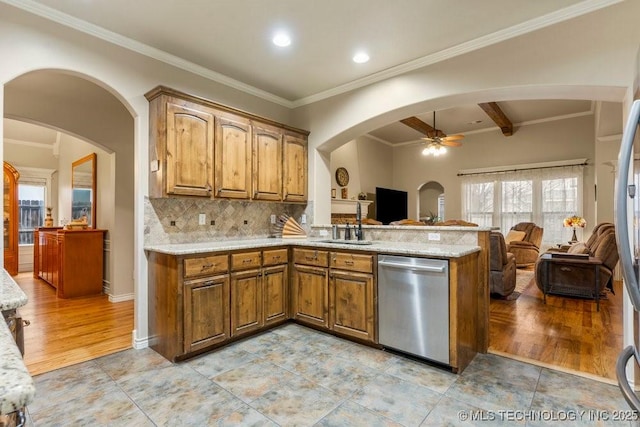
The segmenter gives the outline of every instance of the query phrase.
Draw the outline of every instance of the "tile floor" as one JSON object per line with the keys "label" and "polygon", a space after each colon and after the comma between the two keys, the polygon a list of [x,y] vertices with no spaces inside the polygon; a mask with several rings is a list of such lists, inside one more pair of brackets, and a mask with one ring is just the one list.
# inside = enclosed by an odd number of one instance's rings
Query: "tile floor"
{"label": "tile floor", "polygon": [[150,349],[125,351],[35,377],[37,396],[28,409],[27,426],[80,426],[87,425],[150,426],[375,426],[514,425],[529,426],[562,424],[567,425],[634,425],[629,421],[617,423],[605,419],[628,414],[628,407],[617,387],[492,355],[478,355],[467,369],[459,375],[393,354],[370,348],[293,324],[292,323],[185,362],[173,364]]}

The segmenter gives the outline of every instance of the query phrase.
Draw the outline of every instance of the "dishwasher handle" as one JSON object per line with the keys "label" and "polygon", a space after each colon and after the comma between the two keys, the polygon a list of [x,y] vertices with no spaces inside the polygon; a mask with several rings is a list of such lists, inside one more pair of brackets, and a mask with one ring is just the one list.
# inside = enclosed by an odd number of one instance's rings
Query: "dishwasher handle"
{"label": "dishwasher handle", "polygon": [[377,265],[407,270],[420,271],[425,271],[432,272],[441,273],[445,272],[445,265],[437,266],[433,266],[415,265],[403,263],[398,263],[387,261],[379,261]]}

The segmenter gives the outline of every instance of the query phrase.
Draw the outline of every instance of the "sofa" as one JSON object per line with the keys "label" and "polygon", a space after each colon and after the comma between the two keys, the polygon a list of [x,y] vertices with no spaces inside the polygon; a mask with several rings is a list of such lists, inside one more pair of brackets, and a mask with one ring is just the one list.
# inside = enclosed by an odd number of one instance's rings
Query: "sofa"
{"label": "sofa", "polygon": [[490,232],[490,290],[491,294],[497,294],[505,297],[509,295],[514,291],[516,284],[516,263],[515,256],[507,250],[504,237],[500,232]]}
{"label": "sofa", "polygon": [[[547,288],[547,293],[596,298],[596,294],[600,294],[607,288],[613,291],[613,272],[619,258],[615,236],[615,229],[612,223],[603,223],[597,225],[589,239],[584,243],[576,243],[567,250],[568,257],[563,259],[563,263],[554,263],[540,256],[535,265],[535,279],[538,287],[542,292]],[[598,258],[601,262],[599,269],[599,287],[595,288],[596,276],[595,264],[586,261],[584,255]],[[572,262],[571,254],[577,255]]]}
{"label": "sofa", "polygon": [[513,226],[505,238],[507,246],[507,251],[513,253],[515,257],[517,267],[525,267],[534,265],[539,255],[539,249],[541,244],[543,233],[543,228],[538,226],[534,223],[530,222],[522,222]]}

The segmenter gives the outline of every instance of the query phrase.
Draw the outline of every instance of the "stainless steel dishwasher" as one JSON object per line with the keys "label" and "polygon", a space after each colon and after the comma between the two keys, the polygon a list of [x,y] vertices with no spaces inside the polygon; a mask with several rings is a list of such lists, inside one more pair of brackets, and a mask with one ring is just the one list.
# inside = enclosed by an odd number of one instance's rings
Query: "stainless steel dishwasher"
{"label": "stainless steel dishwasher", "polygon": [[379,341],[383,346],[449,365],[449,282],[448,261],[444,260],[419,258],[390,255],[379,255],[378,263]]}

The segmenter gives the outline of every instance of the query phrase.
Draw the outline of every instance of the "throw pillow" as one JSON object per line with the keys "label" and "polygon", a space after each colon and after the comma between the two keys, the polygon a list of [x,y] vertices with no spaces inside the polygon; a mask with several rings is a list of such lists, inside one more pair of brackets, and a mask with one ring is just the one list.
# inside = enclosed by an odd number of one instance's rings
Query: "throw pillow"
{"label": "throw pillow", "polygon": [[525,238],[526,232],[522,231],[510,230],[505,237],[505,242],[507,245],[514,241],[521,241]]}
{"label": "throw pillow", "polygon": [[585,243],[580,242],[574,244],[570,246],[567,252],[573,254],[589,254],[589,250]]}

